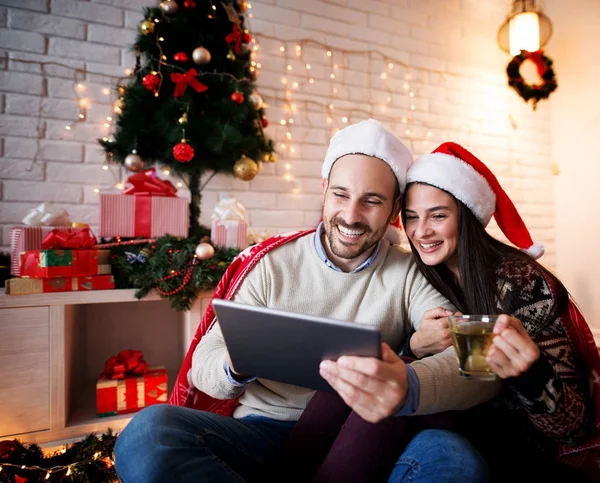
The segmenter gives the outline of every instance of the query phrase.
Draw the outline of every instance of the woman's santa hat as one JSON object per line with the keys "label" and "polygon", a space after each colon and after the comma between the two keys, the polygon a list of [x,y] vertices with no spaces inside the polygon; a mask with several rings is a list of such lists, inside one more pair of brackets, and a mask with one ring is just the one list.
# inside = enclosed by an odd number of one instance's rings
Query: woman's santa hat
{"label": "woman's santa hat", "polygon": [[419,182],[428,184],[446,191],[465,204],[473,213],[483,226],[487,226],[493,215],[498,225],[509,241],[536,260],[544,254],[544,247],[540,244],[534,243],[528,230],[513,203],[501,186],[493,173],[477,157],[461,146],[455,143],[448,142],[441,145],[431,153],[418,157],[407,173],[407,183]]}

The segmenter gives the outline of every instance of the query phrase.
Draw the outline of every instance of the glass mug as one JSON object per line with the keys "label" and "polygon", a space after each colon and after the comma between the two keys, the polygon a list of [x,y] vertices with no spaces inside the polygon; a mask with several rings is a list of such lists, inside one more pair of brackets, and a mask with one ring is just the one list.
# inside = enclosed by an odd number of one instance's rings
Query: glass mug
{"label": "glass mug", "polygon": [[471,379],[480,380],[494,380],[498,377],[489,366],[486,360],[487,354],[492,344],[494,336],[493,329],[498,317],[489,315],[457,315],[448,317],[452,340],[459,366],[459,372],[461,376]]}

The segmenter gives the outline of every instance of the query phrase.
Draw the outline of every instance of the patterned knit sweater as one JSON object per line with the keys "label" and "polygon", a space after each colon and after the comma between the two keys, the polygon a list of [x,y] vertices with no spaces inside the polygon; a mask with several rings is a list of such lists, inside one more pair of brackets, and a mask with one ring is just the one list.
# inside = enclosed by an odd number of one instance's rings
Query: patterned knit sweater
{"label": "patterned knit sweater", "polygon": [[[559,444],[576,444],[586,437],[586,428],[590,428],[589,420],[590,416],[588,374],[581,358],[568,336],[564,326],[569,316],[567,308],[557,314],[558,290],[562,290],[537,265],[526,260],[515,259],[502,263],[497,271],[498,309],[500,313],[509,313],[520,320],[527,332],[540,349],[542,355],[527,372],[518,377],[506,379],[504,389],[500,395],[483,407],[487,418],[493,418],[496,427],[507,436],[506,442],[513,446],[517,441],[524,448],[537,448],[544,454],[556,456]],[[482,439],[490,441],[490,435],[488,431]]]}

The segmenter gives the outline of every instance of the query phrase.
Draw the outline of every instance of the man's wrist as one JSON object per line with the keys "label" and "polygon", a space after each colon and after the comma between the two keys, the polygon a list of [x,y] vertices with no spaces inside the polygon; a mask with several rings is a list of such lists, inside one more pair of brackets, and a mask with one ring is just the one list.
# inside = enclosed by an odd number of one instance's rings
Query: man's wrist
{"label": "man's wrist", "polygon": [[409,347],[410,351],[414,356],[417,359],[421,359],[425,354],[422,353],[419,349],[415,349],[413,344],[415,340],[418,340],[418,331],[411,336],[411,337],[409,341]]}

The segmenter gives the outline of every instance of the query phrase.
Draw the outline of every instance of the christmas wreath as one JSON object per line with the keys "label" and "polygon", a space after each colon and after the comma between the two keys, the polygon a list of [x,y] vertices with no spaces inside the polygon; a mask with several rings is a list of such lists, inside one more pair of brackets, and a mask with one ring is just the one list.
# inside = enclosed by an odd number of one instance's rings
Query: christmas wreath
{"label": "christmas wreath", "polygon": [[[506,71],[508,76],[508,85],[512,87],[526,102],[532,100],[534,111],[540,99],[546,99],[557,88],[557,84],[554,71],[552,67],[553,61],[540,50],[533,52],[523,50],[517,55],[508,64]],[[531,60],[536,66],[539,75],[542,80],[542,84],[527,84],[520,73],[520,67],[525,60]]]}

